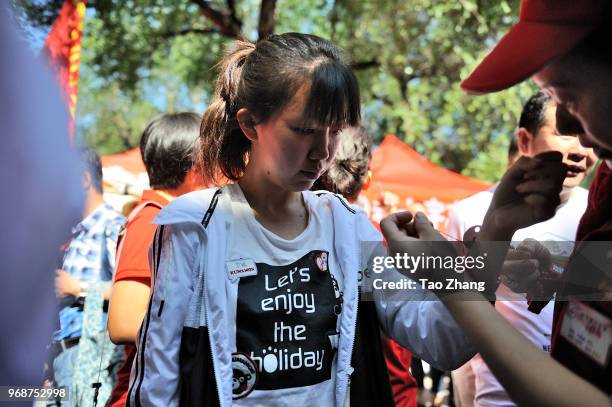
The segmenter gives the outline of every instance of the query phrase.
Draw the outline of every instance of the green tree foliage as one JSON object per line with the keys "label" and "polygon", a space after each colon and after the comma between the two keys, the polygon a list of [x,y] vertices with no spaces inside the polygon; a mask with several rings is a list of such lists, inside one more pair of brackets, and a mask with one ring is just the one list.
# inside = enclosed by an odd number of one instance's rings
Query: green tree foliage
{"label": "green tree foliage", "polygon": [[363,90],[366,124],[376,136],[388,133],[395,133],[429,159],[452,170],[490,181],[495,180],[505,167],[508,142],[513,135],[522,103],[533,91],[533,85],[525,84],[497,94],[476,97],[465,94],[458,86],[487,51],[489,46],[509,29],[517,12],[516,2],[463,0],[459,1],[415,0],[408,2],[397,0],[338,3],[336,13],[341,16],[354,15],[352,19],[339,19],[335,26],[333,38],[362,61],[371,61],[371,68],[359,72],[360,83]]}
{"label": "green tree foliage", "polygon": [[[145,123],[157,112],[189,109],[202,112],[208,102],[215,75],[214,66],[232,39],[245,38],[254,41],[272,32],[298,31],[312,33],[332,39],[346,50],[351,57],[361,85],[364,123],[378,142],[388,133],[394,133],[434,162],[464,174],[491,181],[499,177],[504,168],[508,143],[514,132],[522,104],[535,89],[529,83],[492,95],[474,97],[461,92],[458,85],[494,43],[508,30],[517,15],[518,1],[494,0],[282,0],[203,1],[199,0],[89,0],[85,31],[77,126],[78,131],[101,148],[103,152],[119,151],[135,144]],[[29,25],[47,27],[62,1],[13,0]]]}

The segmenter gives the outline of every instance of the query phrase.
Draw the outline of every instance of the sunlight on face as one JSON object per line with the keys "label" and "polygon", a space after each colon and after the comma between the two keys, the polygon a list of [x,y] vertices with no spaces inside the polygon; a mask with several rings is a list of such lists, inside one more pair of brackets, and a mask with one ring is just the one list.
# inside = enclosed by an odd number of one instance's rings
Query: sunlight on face
{"label": "sunlight on face", "polygon": [[580,143],[577,135],[563,135],[559,134],[556,124],[556,106],[554,102],[550,102],[546,109],[543,123],[536,135],[532,138],[529,148],[529,155],[533,156],[546,151],[557,151],[563,154],[563,161],[568,167],[568,173],[564,183],[565,187],[574,187],[579,185],[585,177],[587,169],[587,160],[590,149],[583,147]]}
{"label": "sunlight on face", "polygon": [[579,136],[581,143],[586,147],[592,147],[598,157],[606,161],[607,165],[612,169],[612,121],[609,114],[612,110],[612,82],[609,68],[585,59],[586,58],[571,53],[565,57],[551,63],[539,71],[534,77],[536,84],[552,97],[555,102],[563,106],[571,114],[579,120],[584,130],[584,134]]}

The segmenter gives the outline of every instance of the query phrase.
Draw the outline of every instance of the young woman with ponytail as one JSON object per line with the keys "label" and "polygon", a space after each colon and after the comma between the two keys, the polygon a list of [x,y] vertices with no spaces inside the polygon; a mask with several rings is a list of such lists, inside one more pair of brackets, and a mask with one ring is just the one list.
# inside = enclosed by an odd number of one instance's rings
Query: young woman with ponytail
{"label": "young woman with ponytail", "polygon": [[154,277],[149,308],[139,334],[138,351],[132,371],[128,406],[291,405],[344,406],[348,402],[354,405],[391,405],[393,401],[379,341],[378,327],[423,359],[444,370],[458,367],[473,355],[471,346],[433,293],[416,290],[402,301],[388,301],[374,293],[375,302],[360,303],[359,286],[369,284],[368,259],[385,254],[380,244],[366,245],[361,242],[381,242],[381,237],[364,214],[352,208],[339,196],[325,192],[313,193],[308,190],[333,161],[341,128],[359,125],[360,113],[358,83],[342,51],[331,42],[312,35],[289,33],[273,36],[254,44],[239,41],[220,63],[215,98],[204,116],[201,128],[201,166],[211,180],[230,179],[230,185],[184,195],[163,209],[156,221],[159,226],[149,255]]}

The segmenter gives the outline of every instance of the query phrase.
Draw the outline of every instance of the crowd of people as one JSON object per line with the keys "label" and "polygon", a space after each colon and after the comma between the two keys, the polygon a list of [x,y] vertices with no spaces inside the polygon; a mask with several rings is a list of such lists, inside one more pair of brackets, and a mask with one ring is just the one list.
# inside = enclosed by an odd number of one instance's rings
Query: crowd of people
{"label": "crowd of people", "polygon": [[[295,33],[275,34],[255,44],[238,40],[220,62],[214,97],[203,116],[189,112],[161,114],[142,131],[140,149],[151,187],[128,214],[120,214],[103,201],[101,160],[89,147],[77,150],[84,168],[78,184],[85,199],[81,221],[60,218],[42,260],[55,263],[55,292],[59,307],[58,326],[49,343],[43,381],[45,388],[70,388],[70,397],[49,399],[44,405],[175,406],[354,405],[417,406],[414,360],[451,374],[456,406],[612,406],[612,245],[612,176],[612,52],[607,42],[612,28],[612,6],[603,0],[522,0],[519,21],[460,86],[473,94],[499,91],[532,77],[541,90],[525,102],[512,142],[507,171],[494,187],[454,204],[445,235],[436,230],[423,213],[398,212],[373,225],[359,205],[359,192],[368,187],[372,140],[362,125],[359,86],[346,54],[334,43],[314,35]],[[448,271],[441,265],[408,270],[392,259],[467,258],[481,259],[453,273],[454,284],[448,289]],[[70,220],[72,229],[54,260],[51,252]],[[580,186],[589,171],[597,171],[589,192]],[[403,287],[400,294],[377,287],[381,274],[387,287]],[[385,260],[382,272],[372,269],[378,258]]]}

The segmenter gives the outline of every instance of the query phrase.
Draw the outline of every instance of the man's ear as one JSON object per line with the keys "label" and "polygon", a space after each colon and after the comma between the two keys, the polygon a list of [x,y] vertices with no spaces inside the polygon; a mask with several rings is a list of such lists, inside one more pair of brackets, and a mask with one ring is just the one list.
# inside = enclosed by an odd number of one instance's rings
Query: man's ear
{"label": "man's ear", "polygon": [[91,175],[88,171],[84,171],[83,174],[82,179],[83,187],[86,191],[87,190],[92,187],[92,179]]}
{"label": "man's ear", "polygon": [[255,121],[251,113],[245,108],[240,108],[236,114],[237,121],[242,131],[249,140],[253,141],[257,140],[257,132],[255,128]]}
{"label": "man's ear", "polygon": [[521,127],[518,131],[517,136],[517,144],[520,155],[525,155],[529,156],[531,149],[531,144],[533,140],[533,135],[525,128]]}

